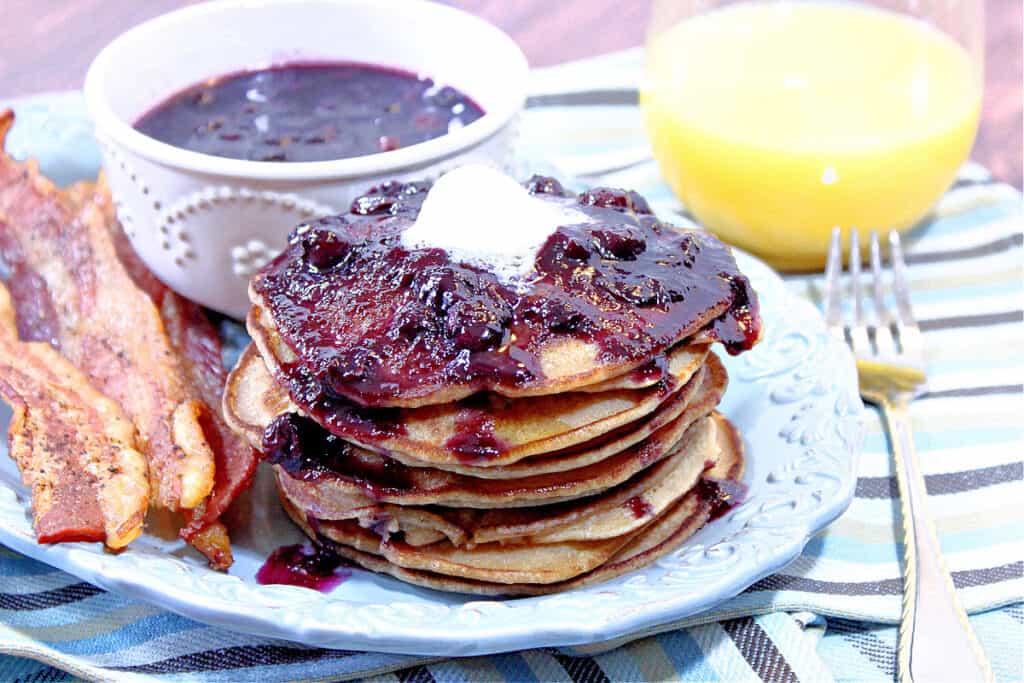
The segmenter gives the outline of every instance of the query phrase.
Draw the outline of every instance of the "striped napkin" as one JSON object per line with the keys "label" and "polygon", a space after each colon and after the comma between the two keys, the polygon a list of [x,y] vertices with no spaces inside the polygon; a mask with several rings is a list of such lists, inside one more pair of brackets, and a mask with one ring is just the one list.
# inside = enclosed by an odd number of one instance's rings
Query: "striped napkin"
{"label": "striped napkin", "polygon": [[[0,547],[0,680],[54,681],[72,678],[142,680],[333,680],[359,678],[406,681],[813,680],[893,680],[901,592],[896,489],[882,425],[869,411],[867,440],[859,468],[855,500],[847,513],[813,541],[794,563],[711,612],[617,641],[563,650],[541,650],[456,660],[325,650],[227,632],[104,592],[73,577]],[[999,680],[1024,680],[1024,610],[1024,546],[1021,541],[1024,464],[1024,353],[1024,206],[1016,189],[992,181],[984,169],[969,163],[929,220],[909,240],[910,285],[928,349],[929,393],[910,406],[942,546],[959,590]],[[579,178],[581,183],[632,187],[647,196],[660,214],[684,223],[688,216],[661,181],[646,142],[636,101],[643,54],[635,50],[535,71],[529,110],[522,117],[519,149],[523,167]],[[818,301],[822,288],[821,276],[787,277],[791,291]],[[77,101],[64,98],[67,118],[82,118]]]}

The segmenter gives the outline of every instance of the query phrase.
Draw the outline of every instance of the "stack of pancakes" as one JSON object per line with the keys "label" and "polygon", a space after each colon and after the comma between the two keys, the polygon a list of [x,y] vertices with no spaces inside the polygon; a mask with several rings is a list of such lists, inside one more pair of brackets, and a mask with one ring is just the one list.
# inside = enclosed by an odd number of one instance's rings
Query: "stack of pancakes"
{"label": "stack of pancakes", "polygon": [[[224,405],[228,422],[272,463],[283,508],[312,539],[358,565],[419,585],[474,594],[535,595],[591,584],[644,565],[673,550],[730,502],[743,470],[743,450],[737,430],[715,410],[728,384],[725,368],[709,346],[719,340],[736,352],[755,343],[760,330],[755,298],[724,245],[703,233],[683,233],[658,222],[636,194],[602,189],[571,198],[552,179],[535,179],[530,186],[547,200],[583,206],[590,221],[583,234],[560,228],[540,252],[531,286],[513,290],[485,270],[453,262],[442,250],[405,248],[399,236],[414,220],[427,186],[385,185],[354,202],[352,213],[297,228],[287,250],[253,279],[248,329],[254,340],[230,377]],[[594,245],[592,260],[576,248],[573,278],[583,258],[591,268],[589,281],[569,280],[561,268],[567,238]],[[666,295],[653,302],[622,295],[622,281],[632,286],[653,268]],[[693,256],[688,266],[664,256],[678,248]],[[633,241],[627,251],[602,250],[601,244],[619,245],[623,234]]]}

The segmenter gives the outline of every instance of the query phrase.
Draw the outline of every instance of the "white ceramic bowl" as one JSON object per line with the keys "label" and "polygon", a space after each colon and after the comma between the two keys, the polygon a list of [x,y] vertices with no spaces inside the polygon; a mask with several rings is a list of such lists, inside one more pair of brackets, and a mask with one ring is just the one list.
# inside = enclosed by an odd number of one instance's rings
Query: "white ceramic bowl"
{"label": "white ceramic bowl", "polygon": [[[128,30],[103,49],[90,66],[85,83],[85,95],[120,219],[140,256],[161,279],[181,294],[228,315],[243,317],[248,308],[246,290],[249,277],[282,248],[291,227],[320,215],[345,212],[354,197],[380,181],[433,178],[452,167],[474,160],[509,167],[517,117],[525,99],[528,65],[519,47],[497,28],[465,12],[430,2],[399,0],[228,0],[191,7],[167,14]],[[311,61],[354,61],[391,66],[431,76],[438,84],[451,85],[473,98],[486,112],[479,120],[436,139],[393,151],[334,161],[290,163],[257,162],[216,157],[173,147],[137,132],[131,125],[143,114],[170,95],[207,78],[281,63]]]}

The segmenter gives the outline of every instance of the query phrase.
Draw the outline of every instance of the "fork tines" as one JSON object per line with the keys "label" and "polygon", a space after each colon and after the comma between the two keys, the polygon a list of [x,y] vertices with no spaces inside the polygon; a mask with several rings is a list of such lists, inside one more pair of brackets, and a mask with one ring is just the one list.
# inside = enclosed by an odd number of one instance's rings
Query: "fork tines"
{"label": "fork tines", "polygon": [[850,230],[850,255],[848,276],[852,300],[852,320],[849,325],[844,324],[842,274],[842,259],[841,230],[837,227],[833,229],[825,274],[825,317],[827,325],[834,335],[848,342],[858,356],[897,359],[919,365],[923,359],[920,331],[914,318],[911,306],[908,281],[899,232],[889,232],[889,257],[892,271],[891,286],[895,301],[895,315],[886,304],[886,279],[884,274],[882,248],[876,231],[871,231],[869,248],[872,279],[872,302],[870,316],[864,301],[859,238],[858,230]]}

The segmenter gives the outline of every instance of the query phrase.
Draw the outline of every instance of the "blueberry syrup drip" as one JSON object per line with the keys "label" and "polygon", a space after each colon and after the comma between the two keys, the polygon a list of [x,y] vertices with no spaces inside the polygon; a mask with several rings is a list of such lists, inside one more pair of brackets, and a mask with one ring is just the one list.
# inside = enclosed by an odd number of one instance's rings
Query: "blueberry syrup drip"
{"label": "blueberry syrup drip", "polygon": [[339,477],[343,477],[363,487],[367,494],[377,498],[388,493],[410,490],[413,486],[409,468],[390,458],[362,452],[337,436],[327,431],[314,421],[294,413],[286,413],[277,417],[265,430],[261,449],[266,460],[272,464],[279,465],[293,478],[310,482]]}
{"label": "blueberry syrup drip", "polygon": [[635,369],[630,372],[630,378],[637,383],[646,383],[662,381],[668,376],[668,362],[666,356],[658,356],[647,363]]}
{"label": "blueberry syrup drip", "polygon": [[652,506],[640,496],[634,496],[625,501],[624,505],[633,515],[637,519],[641,519],[652,515],[654,511]]}
{"label": "blueberry syrup drip", "polygon": [[671,373],[670,370],[668,358],[664,356],[660,356],[654,360],[655,367],[660,371],[660,378],[657,383],[660,395],[664,397],[669,395],[675,391],[678,386],[678,378]]}
{"label": "blueberry syrup drip", "polygon": [[491,273],[451,260],[441,248],[405,249],[399,234],[414,222],[429,185],[386,183],[354,201],[350,212],[297,227],[284,251],[258,274],[252,285],[274,320],[278,332],[300,360],[282,365],[293,400],[329,429],[343,435],[360,415],[352,405],[381,406],[395,399],[429,395],[438,389],[458,383],[479,390],[528,387],[545,378],[539,363],[544,348],[571,337],[596,345],[600,363],[637,364],[704,330],[734,353],[752,346],[760,332],[756,298],[725,245],[706,233],[680,230],[658,221],[638,194],[602,187],[570,198],[555,179],[535,177],[527,184],[537,197],[571,206],[588,215],[589,222],[557,228],[537,253],[532,274],[518,288],[502,283]]}
{"label": "blueberry syrup drip", "polygon": [[730,480],[705,477],[697,484],[699,493],[710,505],[709,522],[718,519],[745,500],[747,493],[747,486],[741,482]]}
{"label": "blueberry syrup drip", "polygon": [[750,347],[746,340],[759,337],[761,328],[761,322],[758,311],[756,299],[751,299],[753,291],[746,276],[736,276],[731,279],[734,295],[732,307],[713,322],[711,336],[721,342],[731,355],[737,355]]}
{"label": "blueberry syrup drip", "polygon": [[455,434],[445,441],[445,447],[456,455],[461,461],[469,463],[482,460],[499,455],[507,451],[507,445],[496,437],[494,420],[486,411],[475,407],[463,407],[456,417]]}
{"label": "blueberry syrup drip", "polygon": [[343,561],[335,552],[318,544],[312,547],[304,544],[297,544],[280,547],[273,552],[256,573],[256,582],[262,585],[278,584],[307,587],[322,592],[331,591],[351,576],[351,571],[342,568]]}
{"label": "blueberry syrup drip", "polygon": [[139,119],[134,128],[147,135],[180,148],[226,158],[275,162],[301,162],[335,160],[394,150],[436,138],[479,119],[485,113],[476,103],[454,88],[437,86],[432,79],[394,69],[354,63],[292,63],[265,69],[231,74],[197,84],[167,99]]}

